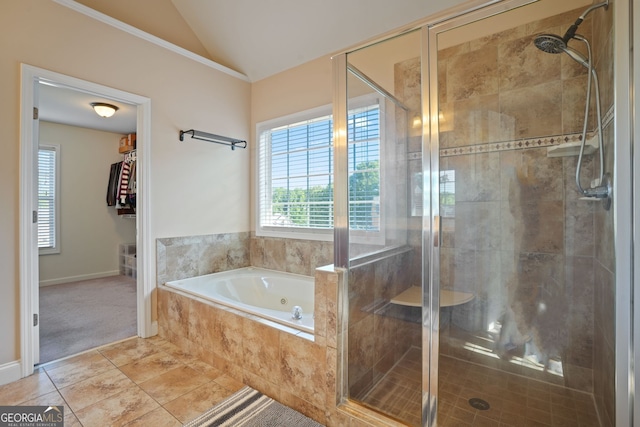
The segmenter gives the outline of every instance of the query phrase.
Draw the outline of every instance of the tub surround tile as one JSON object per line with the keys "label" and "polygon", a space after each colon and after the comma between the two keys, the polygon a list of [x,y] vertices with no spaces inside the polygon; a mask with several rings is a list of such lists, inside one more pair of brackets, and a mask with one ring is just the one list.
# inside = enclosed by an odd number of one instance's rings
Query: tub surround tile
{"label": "tub surround tile", "polygon": [[168,328],[184,337],[189,337],[189,311],[191,307],[190,301],[179,297],[174,293],[169,293],[167,301],[167,320]]}
{"label": "tub surround tile", "polygon": [[327,310],[328,306],[327,295],[327,291],[328,285],[327,280],[328,276],[322,275],[316,275],[314,283],[314,311],[313,315],[314,319],[314,336],[326,338],[327,336]]}
{"label": "tub surround tile", "polygon": [[309,241],[295,240],[285,246],[285,260],[287,267],[287,271],[297,274],[307,274],[311,269],[310,257],[311,249],[311,244]]}
{"label": "tub surround tile", "polygon": [[229,313],[219,314],[215,317],[211,339],[211,347],[214,353],[227,360],[232,362],[237,360],[241,360],[243,356],[242,352],[243,346],[243,331],[242,327],[243,323],[243,319],[241,316],[228,312]]}
{"label": "tub surround tile", "polygon": [[252,373],[272,383],[277,384],[281,383],[281,374],[279,365],[275,363],[279,358],[280,337],[281,333],[276,329],[270,327],[245,318],[243,321],[243,327],[242,354],[244,370]]}
{"label": "tub surround tile", "polygon": [[248,231],[237,233],[228,233],[182,237],[166,238],[157,239],[156,246],[157,279],[159,284],[163,284],[169,281],[192,277],[249,266],[250,255],[249,251],[250,239]]}
{"label": "tub surround tile", "polygon": [[283,384],[283,390],[296,395],[310,403],[320,407],[324,405],[326,390],[325,385],[326,365],[325,348],[319,345],[283,333],[280,338],[280,353],[279,357]]}
{"label": "tub surround tile", "polygon": [[287,243],[285,239],[266,239],[264,243],[265,252],[264,253],[264,259],[265,265],[272,269],[280,271],[287,271],[288,266],[287,263]]}
{"label": "tub surround tile", "polygon": [[321,282],[326,288],[326,330],[327,346],[331,348],[337,348],[338,324],[338,304],[337,300],[338,290],[338,284],[339,276],[336,274],[328,274],[323,272],[316,275],[324,278]]}
{"label": "tub surround tile", "polygon": [[189,300],[188,321],[188,336],[189,340],[195,343],[203,343],[212,339],[212,335],[217,321],[217,317],[214,312],[207,303],[195,299]]}
{"label": "tub surround tile", "polygon": [[[336,372],[338,360],[336,345],[338,332],[335,319],[335,310],[328,309],[327,318],[327,337],[315,336],[307,334],[247,315],[241,316],[232,310],[220,309],[225,318],[228,312],[242,318],[240,329],[236,329],[236,333],[242,336],[234,341],[253,354],[229,360],[216,353],[218,349],[211,342],[196,344],[168,327],[160,329],[165,338],[171,340],[182,348],[190,348],[198,346],[212,351],[208,354],[200,355],[203,364],[210,364],[214,370],[225,373],[213,381],[231,391],[235,391],[242,387],[244,382],[285,404],[329,426],[336,425],[342,426],[347,424],[332,424],[333,420],[355,419],[339,411],[336,406],[337,398]],[[326,267],[318,270],[317,286],[325,286],[327,304],[337,306],[337,288],[342,272]],[[260,361],[263,355],[273,354],[276,349],[278,356],[267,364],[277,364],[279,373],[273,371],[267,372],[255,368],[265,363]],[[162,293],[175,293],[177,298],[190,299],[162,286],[159,290],[159,300],[170,300]],[[266,335],[278,333],[280,339],[264,339],[265,332],[265,328],[273,328],[274,332],[268,331]],[[279,375],[280,383],[273,382]],[[160,325],[169,323],[160,319]],[[172,348],[166,344],[162,348]],[[161,310],[160,313],[169,313]],[[270,375],[275,377],[264,378]]]}
{"label": "tub surround tile", "polygon": [[250,243],[251,247],[250,252],[251,256],[250,263],[253,266],[282,271],[309,276],[313,276],[316,268],[331,263],[333,259],[333,247],[331,242],[315,241],[295,239],[266,237],[253,235]]}

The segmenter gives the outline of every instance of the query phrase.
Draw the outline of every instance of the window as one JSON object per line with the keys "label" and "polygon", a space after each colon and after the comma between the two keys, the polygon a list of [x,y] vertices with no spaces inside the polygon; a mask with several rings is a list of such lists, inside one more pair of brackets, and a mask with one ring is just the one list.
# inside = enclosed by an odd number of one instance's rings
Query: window
{"label": "window", "polygon": [[[258,200],[257,235],[284,236],[322,240],[331,240],[333,235],[333,124],[329,106],[257,125],[257,133],[259,141],[258,160]],[[352,229],[370,232],[380,232],[380,108],[377,97],[368,97],[358,101],[359,107],[350,110],[348,117],[350,212]]]}
{"label": "window", "polygon": [[445,170],[440,172],[440,205],[441,215],[444,217],[455,217],[455,170]]}
{"label": "window", "polygon": [[40,254],[60,253],[58,239],[59,233],[59,159],[60,147],[52,145],[40,145],[38,153],[38,246]]}

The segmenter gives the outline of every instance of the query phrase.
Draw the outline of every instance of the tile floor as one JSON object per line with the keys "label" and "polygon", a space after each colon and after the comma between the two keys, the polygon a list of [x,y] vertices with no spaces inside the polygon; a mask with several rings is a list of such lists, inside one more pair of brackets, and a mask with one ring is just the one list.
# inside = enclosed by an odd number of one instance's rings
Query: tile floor
{"label": "tile floor", "polygon": [[242,387],[242,383],[189,355],[176,346],[158,337],[147,339],[134,338],[65,359],[40,366],[33,375],[15,382],[0,387],[0,405],[65,405],[65,427],[86,426],[149,426],[160,427],[179,426],[204,412]]}
{"label": "tile floor", "polygon": [[[441,427],[485,426],[508,427],[551,426],[600,427],[592,396],[587,394],[516,375],[468,363],[457,359],[440,356],[438,423]],[[368,406],[390,415],[412,426],[420,426],[420,401],[421,354],[419,348],[412,348],[380,382],[360,400]],[[489,403],[490,409],[478,411],[469,405],[470,398],[479,398]]]}
{"label": "tile floor", "polygon": [[[158,337],[147,339],[134,338],[39,367],[32,376],[0,387],[0,405],[65,405],[65,427],[86,426],[149,426],[160,427],[179,426],[204,412],[242,387],[242,383],[186,353],[176,346]],[[590,395],[446,357],[441,356],[438,417],[440,427],[491,426],[505,427],[554,426],[599,427],[597,415]],[[361,402],[412,426],[420,426],[421,379],[420,350],[413,347]],[[489,402],[489,410],[476,410],[467,403],[473,396]]]}

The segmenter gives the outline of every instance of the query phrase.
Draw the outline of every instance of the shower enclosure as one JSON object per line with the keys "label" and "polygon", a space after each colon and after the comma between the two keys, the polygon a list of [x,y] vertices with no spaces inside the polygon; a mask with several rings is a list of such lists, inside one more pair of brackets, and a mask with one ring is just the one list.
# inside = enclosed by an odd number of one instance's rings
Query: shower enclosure
{"label": "shower enclosure", "polygon": [[[607,173],[614,167],[613,6],[592,10],[577,29],[577,36],[590,41],[593,51],[590,67],[574,59],[589,56],[583,45],[567,39],[573,55],[550,55],[537,49],[534,40],[541,34],[563,34],[592,3],[520,0],[463,11],[449,19],[414,29],[333,58],[337,95],[334,102],[336,178],[335,262],[349,271],[342,291],[343,397],[356,404],[369,418],[392,419],[406,425],[571,425],[615,426],[615,272],[613,212],[604,208],[600,197],[588,197],[575,185],[579,157],[583,187],[600,186],[600,158]],[[591,66],[599,76],[600,100],[591,95],[585,110]]]}

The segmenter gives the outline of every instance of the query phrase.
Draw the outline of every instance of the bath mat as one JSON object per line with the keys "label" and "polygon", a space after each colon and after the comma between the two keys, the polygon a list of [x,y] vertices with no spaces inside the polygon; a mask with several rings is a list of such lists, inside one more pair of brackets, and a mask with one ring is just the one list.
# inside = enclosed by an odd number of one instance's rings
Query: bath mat
{"label": "bath mat", "polygon": [[275,401],[250,387],[246,386],[195,419],[187,423],[184,427],[242,426],[247,427],[282,427],[286,426],[305,427],[322,427],[322,425],[298,412]]}

